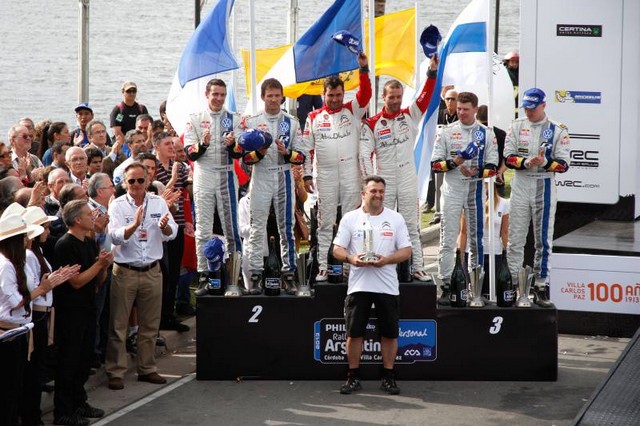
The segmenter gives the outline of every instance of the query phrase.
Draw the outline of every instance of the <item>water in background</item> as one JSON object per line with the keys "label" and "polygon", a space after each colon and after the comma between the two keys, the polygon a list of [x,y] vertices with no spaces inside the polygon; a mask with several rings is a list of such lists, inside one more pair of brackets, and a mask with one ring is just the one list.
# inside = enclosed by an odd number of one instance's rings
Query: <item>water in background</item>
{"label": "water in background", "polygon": [[[90,4],[90,70],[89,99],[96,117],[108,123],[110,110],[121,100],[121,84],[126,80],[134,80],[138,86],[138,100],[146,105],[154,118],[159,117],[158,108],[167,95],[182,51],[193,30],[194,0],[144,0],[93,0]],[[8,128],[27,115],[36,121],[46,118],[65,121],[75,128],[74,108],[78,100],[78,22],[79,8],[77,0],[1,0],[0,15],[4,24],[0,27],[0,140],[6,140]],[[256,0],[257,48],[275,47],[286,43],[288,0]],[[445,36],[454,20],[466,5],[467,1],[447,0],[420,1],[420,27],[434,23]],[[519,0],[501,0],[499,54],[518,48],[519,32]],[[334,0],[299,0],[299,36],[303,33]],[[249,48],[248,0],[235,0],[238,26],[236,33],[238,48]],[[236,86],[238,107],[241,112],[246,102],[245,96],[244,71],[241,66]],[[387,13],[413,7],[413,0],[387,0]],[[217,0],[208,0],[202,13],[203,19]]]}

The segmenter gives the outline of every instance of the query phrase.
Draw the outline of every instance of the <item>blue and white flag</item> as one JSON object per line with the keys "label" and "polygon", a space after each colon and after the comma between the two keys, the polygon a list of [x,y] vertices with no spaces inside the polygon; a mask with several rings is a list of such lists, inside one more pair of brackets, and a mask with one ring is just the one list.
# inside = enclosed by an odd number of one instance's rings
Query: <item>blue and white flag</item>
{"label": "blue and white flag", "polygon": [[430,162],[437,131],[437,121],[439,109],[441,89],[446,85],[454,85],[458,91],[475,86],[482,85],[488,89],[491,76],[487,54],[487,31],[489,10],[488,5],[488,0],[473,0],[461,13],[454,22],[443,42],[438,53],[440,60],[437,79],[432,98],[423,119],[421,128],[414,147],[414,158],[418,176],[418,187],[420,200],[424,200],[426,196],[430,174]]}
{"label": "blue and white flag", "polygon": [[235,0],[219,0],[205,20],[200,23],[188,42],[182,54],[167,100],[167,115],[173,127],[179,135],[183,133],[190,113],[201,111],[207,107],[207,101],[205,94],[207,82],[217,74],[239,68],[238,63],[230,50],[227,32],[227,24]]}
{"label": "blue and white flag", "polygon": [[[347,31],[362,41],[361,4],[360,0],[336,0],[324,13],[275,64],[258,83],[256,89],[251,92],[260,94],[259,89],[263,81],[269,78],[276,78],[282,83],[283,87],[315,80],[358,68],[357,57],[332,39],[332,35],[341,30]],[[250,110],[252,102],[247,101],[247,113],[254,113]],[[262,108],[262,102],[258,99],[258,111]]]}

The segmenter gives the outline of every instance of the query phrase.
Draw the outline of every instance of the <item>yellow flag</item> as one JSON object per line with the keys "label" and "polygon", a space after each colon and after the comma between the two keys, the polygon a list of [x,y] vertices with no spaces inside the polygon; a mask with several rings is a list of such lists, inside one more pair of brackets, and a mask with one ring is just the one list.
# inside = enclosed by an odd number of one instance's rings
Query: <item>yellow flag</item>
{"label": "yellow flag", "polygon": [[[413,86],[416,42],[415,35],[415,9],[411,8],[375,18],[376,28],[376,57],[375,76],[387,75]],[[256,50],[256,81],[261,81],[266,74],[276,63],[292,46],[291,44],[273,48]],[[323,93],[323,79],[292,85],[284,87],[284,97],[296,98],[304,94],[319,95]],[[341,73],[340,78],[345,82],[345,91],[354,90],[359,86],[359,74],[357,70]],[[249,58],[249,53],[248,49],[242,49],[241,53],[244,62],[247,96],[251,97]],[[365,46],[368,46],[368,21],[365,21]]]}
{"label": "yellow flag", "polygon": [[[415,8],[400,11],[375,18],[375,76],[385,75],[393,77],[413,87],[415,63],[416,38],[415,33]],[[368,46],[368,22],[365,22],[365,46]]]}

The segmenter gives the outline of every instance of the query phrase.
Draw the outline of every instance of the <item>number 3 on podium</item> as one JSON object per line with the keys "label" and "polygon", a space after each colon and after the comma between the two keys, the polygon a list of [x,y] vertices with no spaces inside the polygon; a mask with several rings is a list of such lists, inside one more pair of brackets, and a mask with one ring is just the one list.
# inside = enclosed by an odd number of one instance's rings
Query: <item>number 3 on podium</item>
{"label": "number 3 on podium", "polygon": [[489,329],[490,334],[497,334],[500,332],[502,323],[503,323],[503,317],[499,316],[497,316],[492,319],[493,325]]}

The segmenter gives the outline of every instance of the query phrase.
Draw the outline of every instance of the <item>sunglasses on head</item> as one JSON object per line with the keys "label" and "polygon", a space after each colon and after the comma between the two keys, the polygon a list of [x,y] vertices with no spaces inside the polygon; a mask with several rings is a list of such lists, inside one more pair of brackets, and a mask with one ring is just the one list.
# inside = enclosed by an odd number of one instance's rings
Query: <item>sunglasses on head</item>
{"label": "sunglasses on head", "polygon": [[138,178],[136,179],[132,178],[127,180],[127,183],[131,185],[137,182],[138,184],[142,184],[145,183],[145,178]]}

